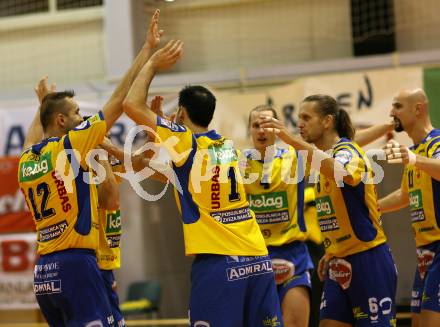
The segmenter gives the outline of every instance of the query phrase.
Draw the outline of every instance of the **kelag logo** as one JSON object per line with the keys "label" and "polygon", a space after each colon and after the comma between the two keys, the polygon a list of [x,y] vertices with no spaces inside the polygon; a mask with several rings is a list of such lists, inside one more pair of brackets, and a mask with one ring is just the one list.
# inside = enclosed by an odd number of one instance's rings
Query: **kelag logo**
{"label": "kelag logo", "polygon": [[120,210],[115,211],[107,212],[107,218],[106,233],[117,233],[121,231],[121,219]]}
{"label": "kelag logo", "polygon": [[421,209],[423,206],[421,190],[417,190],[409,192],[409,195],[410,209],[413,210]]}
{"label": "kelag logo", "polygon": [[39,178],[47,173],[52,170],[51,155],[51,151],[42,155],[38,161],[26,161],[21,163],[20,168],[20,181],[22,182],[31,181]]}
{"label": "kelag logo", "polygon": [[238,160],[238,156],[236,151],[233,147],[231,141],[226,140],[224,143],[216,144],[209,146],[208,150],[210,155],[211,161],[213,165],[218,165],[232,162]]}
{"label": "kelag logo", "polygon": [[250,206],[253,211],[258,212],[275,211],[273,210],[285,209],[288,207],[287,196],[286,192],[275,192],[271,193],[254,195],[250,195],[249,198]]}
{"label": "kelag logo", "polygon": [[316,201],[316,206],[318,217],[321,217],[334,214],[335,213],[333,208],[332,203],[329,196],[324,196],[326,197],[317,198]]}

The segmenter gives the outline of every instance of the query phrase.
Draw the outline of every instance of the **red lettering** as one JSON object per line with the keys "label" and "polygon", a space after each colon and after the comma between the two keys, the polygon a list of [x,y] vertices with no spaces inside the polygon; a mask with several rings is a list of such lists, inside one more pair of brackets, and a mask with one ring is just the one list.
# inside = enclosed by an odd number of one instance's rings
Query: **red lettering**
{"label": "red lettering", "polygon": [[67,205],[63,205],[63,211],[67,213],[70,209],[71,211],[71,207],[70,203],[65,204]]}

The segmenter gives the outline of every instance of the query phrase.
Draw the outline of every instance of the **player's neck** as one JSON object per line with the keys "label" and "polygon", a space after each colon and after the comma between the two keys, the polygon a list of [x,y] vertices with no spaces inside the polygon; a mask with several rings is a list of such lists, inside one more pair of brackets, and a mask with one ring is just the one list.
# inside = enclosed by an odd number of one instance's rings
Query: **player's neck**
{"label": "player's neck", "polygon": [[63,131],[61,131],[57,128],[48,128],[44,133],[43,138],[46,139],[54,137],[61,137],[65,134],[67,134]]}
{"label": "player's neck", "polygon": [[413,124],[413,128],[411,130],[407,131],[408,136],[411,138],[414,144],[420,144],[427,135],[434,129],[431,123],[431,122],[428,121],[423,124]]}
{"label": "player's neck", "polygon": [[205,133],[209,131],[209,127],[204,127],[198,126],[194,124],[190,121],[189,121],[184,124],[195,134],[200,134]]}
{"label": "player's neck", "polygon": [[317,148],[323,151],[326,151],[333,148],[333,146],[342,138],[335,132],[337,131],[329,131],[331,132],[324,133],[322,137],[314,143]]}

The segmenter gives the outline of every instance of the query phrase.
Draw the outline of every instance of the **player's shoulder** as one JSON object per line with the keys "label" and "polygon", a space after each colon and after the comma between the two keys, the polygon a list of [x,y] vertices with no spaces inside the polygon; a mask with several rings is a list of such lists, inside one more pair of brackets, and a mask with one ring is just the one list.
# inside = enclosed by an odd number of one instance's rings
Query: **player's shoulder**
{"label": "player's shoulder", "polygon": [[178,133],[184,132],[191,131],[188,129],[183,125],[177,124],[165,118],[157,116],[156,126],[167,129],[173,132],[180,132]]}

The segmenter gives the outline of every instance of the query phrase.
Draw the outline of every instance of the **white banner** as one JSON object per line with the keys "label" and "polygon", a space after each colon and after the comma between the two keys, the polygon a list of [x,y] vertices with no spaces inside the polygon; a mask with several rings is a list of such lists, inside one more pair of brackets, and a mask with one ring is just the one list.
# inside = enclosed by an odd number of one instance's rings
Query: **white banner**
{"label": "white banner", "polygon": [[38,307],[33,290],[33,271],[36,258],[36,233],[26,233],[24,234],[18,234],[0,235],[0,309],[25,309]]}
{"label": "white banner", "polygon": [[[377,124],[381,124],[391,121],[389,115],[393,97],[400,90],[408,88],[423,88],[423,70],[418,67],[379,70],[351,73],[324,75],[301,78],[285,86],[269,88],[265,90],[255,92],[231,94],[230,92],[216,92],[218,103],[218,109],[215,115],[215,126],[226,136],[231,137],[239,147],[249,146],[247,127],[248,115],[250,110],[258,105],[265,104],[271,104],[278,112],[280,116],[291,129],[295,131],[299,105],[305,97],[317,93],[330,95],[337,99],[340,106],[349,112],[355,125],[361,128]],[[398,142],[410,144],[404,132],[397,135]]]}

